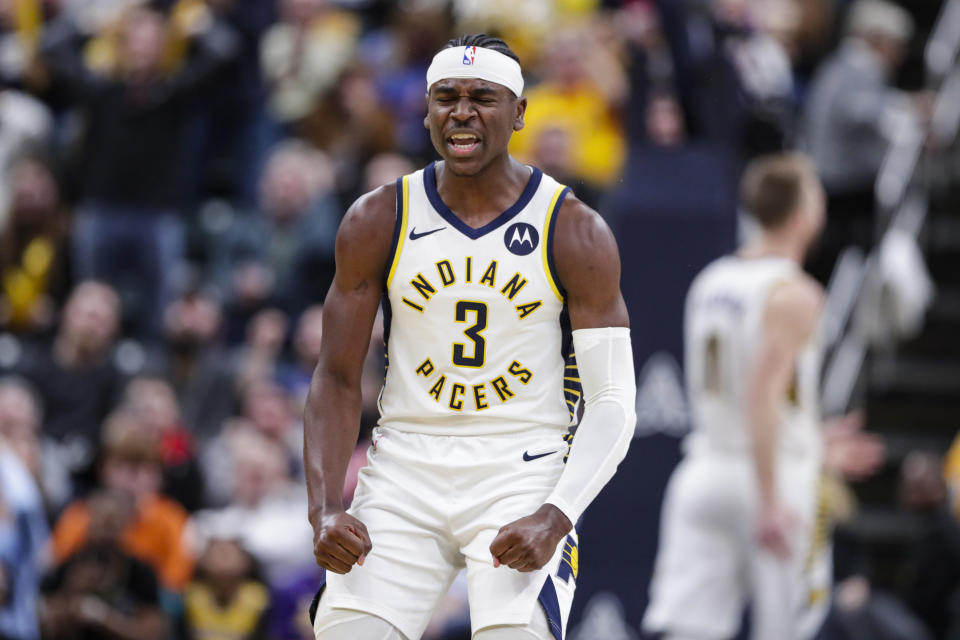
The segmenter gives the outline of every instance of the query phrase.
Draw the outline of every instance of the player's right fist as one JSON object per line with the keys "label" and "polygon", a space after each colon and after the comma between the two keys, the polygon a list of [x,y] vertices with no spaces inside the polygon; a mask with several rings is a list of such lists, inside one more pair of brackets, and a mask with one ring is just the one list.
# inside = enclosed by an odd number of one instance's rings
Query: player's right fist
{"label": "player's right fist", "polygon": [[355,563],[362,566],[367,555],[373,549],[365,524],[342,510],[323,514],[314,529],[314,552],[316,561],[319,566],[335,573],[342,574],[348,573]]}

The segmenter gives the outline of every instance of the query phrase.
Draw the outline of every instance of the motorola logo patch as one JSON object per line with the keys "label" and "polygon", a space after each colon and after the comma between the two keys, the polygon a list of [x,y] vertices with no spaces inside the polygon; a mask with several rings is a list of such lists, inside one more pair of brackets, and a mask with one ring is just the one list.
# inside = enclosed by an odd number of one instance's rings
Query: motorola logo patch
{"label": "motorola logo patch", "polygon": [[525,256],[531,253],[538,247],[539,241],[539,235],[535,227],[526,223],[516,223],[507,228],[504,238],[506,248],[513,254],[521,256]]}

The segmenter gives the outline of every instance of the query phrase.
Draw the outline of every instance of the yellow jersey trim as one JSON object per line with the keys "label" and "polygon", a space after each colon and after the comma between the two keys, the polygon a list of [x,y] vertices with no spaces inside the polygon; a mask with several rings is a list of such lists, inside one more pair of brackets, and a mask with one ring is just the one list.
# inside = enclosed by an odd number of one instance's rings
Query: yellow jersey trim
{"label": "yellow jersey trim", "polygon": [[404,176],[401,181],[400,185],[401,191],[397,201],[401,203],[400,222],[400,228],[396,247],[394,251],[393,260],[387,278],[387,289],[391,288],[390,287],[398,265],[407,232],[409,213],[409,176]]}
{"label": "yellow jersey trim", "polygon": [[553,195],[547,213],[544,225],[544,237],[541,243],[541,254],[544,272],[551,288],[558,300],[563,304],[564,298],[560,291],[558,286],[554,279],[550,263],[549,249],[552,245],[550,236],[552,218],[556,214],[557,204],[566,187],[561,185],[557,189]]}

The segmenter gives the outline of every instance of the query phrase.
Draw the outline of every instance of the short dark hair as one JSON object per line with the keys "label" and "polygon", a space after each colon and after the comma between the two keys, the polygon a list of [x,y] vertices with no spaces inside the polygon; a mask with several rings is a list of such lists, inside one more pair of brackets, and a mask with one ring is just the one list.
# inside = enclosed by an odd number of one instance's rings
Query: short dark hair
{"label": "short dark hair", "polygon": [[761,156],[753,160],[745,170],[740,189],[741,201],[747,212],[752,216],[766,229],[775,229],[783,225],[800,204],[806,187],[816,178],[816,172],[808,157],[795,151]]}
{"label": "short dark hair", "polygon": [[519,63],[519,58],[502,39],[483,33],[478,34],[468,34],[449,40],[443,48],[445,49],[462,46],[474,46],[493,50],[505,55]]}

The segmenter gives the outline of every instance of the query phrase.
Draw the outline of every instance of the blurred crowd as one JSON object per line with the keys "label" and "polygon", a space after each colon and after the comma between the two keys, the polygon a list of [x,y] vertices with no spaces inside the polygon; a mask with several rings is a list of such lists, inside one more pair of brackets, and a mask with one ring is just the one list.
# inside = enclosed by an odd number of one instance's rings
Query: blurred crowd
{"label": "blurred crowd", "polygon": [[[813,154],[833,200],[862,213],[871,211],[872,185],[889,140],[900,127],[923,126],[931,100],[898,71],[940,3],[925,2],[911,12],[877,0],[523,0],[0,0],[0,639],[312,639],[305,611],[318,581],[307,518],[301,454],[302,412],[323,329],[322,301],[334,274],[334,237],[342,214],[356,196],[413,170],[434,157],[423,123],[426,66],[452,35],[484,31],[504,37],[521,58],[528,81],[526,129],[514,136],[511,151],[573,187],[578,196],[607,215],[606,197],[615,190],[630,189],[638,198],[680,185],[642,180],[636,167],[691,157],[688,185],[707,169],[734,186],[744,162],[758,153],[799,146]],[[376,414],[376,399],[383,373],[382,327],[374,330],[365,373],[363,427],[345,492],[349,502]],[[468,638],[463,586],[456,583],[427,637]],[[706,151],[719,161],[705,165],[696,160]]]}

